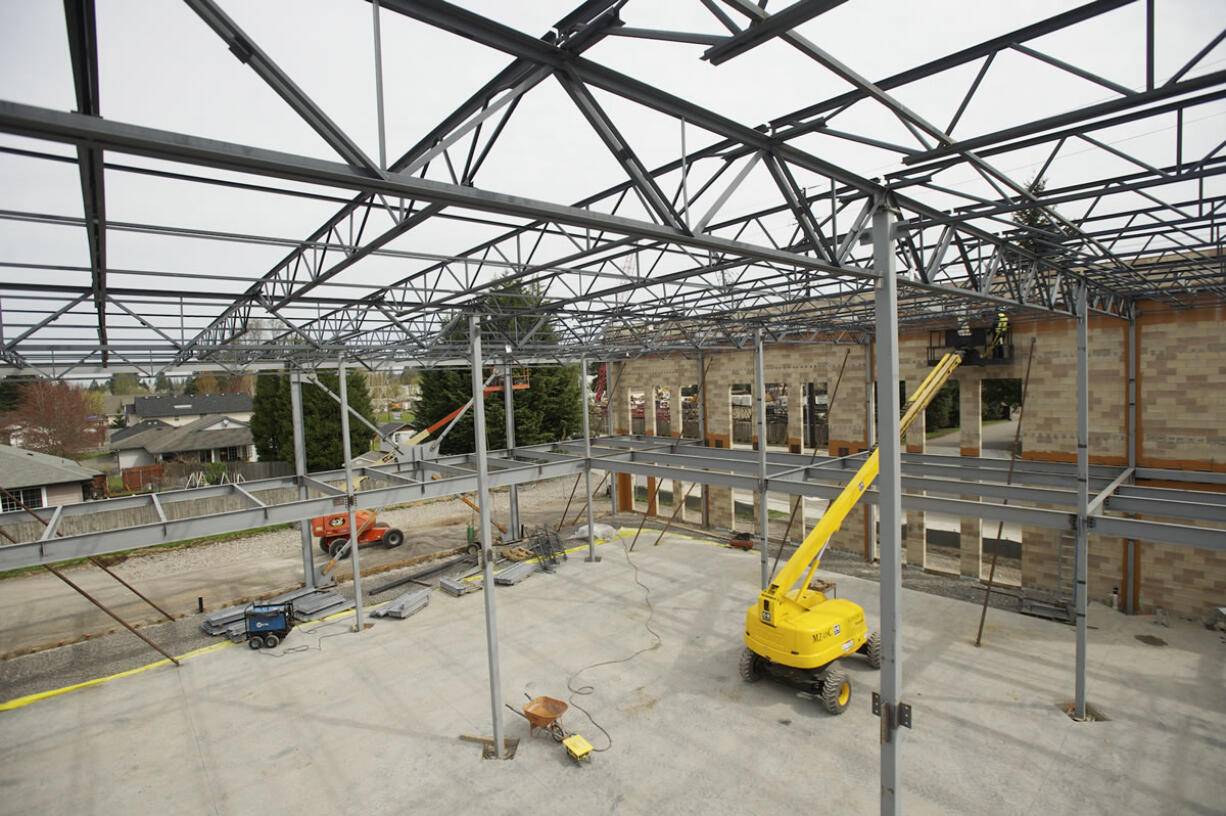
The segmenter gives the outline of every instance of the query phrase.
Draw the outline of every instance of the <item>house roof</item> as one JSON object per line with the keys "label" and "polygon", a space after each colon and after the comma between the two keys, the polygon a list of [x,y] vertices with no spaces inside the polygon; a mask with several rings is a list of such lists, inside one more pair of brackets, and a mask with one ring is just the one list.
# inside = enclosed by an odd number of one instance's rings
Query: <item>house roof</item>
{"label": "house roof", "polygon": [[253,408],[253,399],[249,393],[232,393],[230,394],[209,394],[138,397],[134,400],[132,414],[143,419],[162,417],[170,417],[197,414],[201,415],[251,412]]}
{"label": "house roof", "polygon": [[171,453],[250,445],[253,440],[249,425],[225,416],[207,416],[180,427],[150,427],[120,440],[114,446],[116,450],[130,450],[142,448],[152,454]]}
{"label": "house roof", "polygon": [[391,421],[382,423],[378,427],[378,431],[380,435],[385,437],[391,434],[404,429],[413,429],[414,427],[412,423],[400,421]]}
{"label": "house roof", "polygon": [[83,466],[72,460],[0,444],[0,484],[7,488],[31,487],[92,480],[100,471]]}
{"label": "house roof", "polygon": [[119,449],[119,443],[130,438],[149,430],[158,429],[166,429],[173,426],[160,420],[152,419],[148,419],[117,430],[113,431],[110,437],[110,441],[113,447]]}

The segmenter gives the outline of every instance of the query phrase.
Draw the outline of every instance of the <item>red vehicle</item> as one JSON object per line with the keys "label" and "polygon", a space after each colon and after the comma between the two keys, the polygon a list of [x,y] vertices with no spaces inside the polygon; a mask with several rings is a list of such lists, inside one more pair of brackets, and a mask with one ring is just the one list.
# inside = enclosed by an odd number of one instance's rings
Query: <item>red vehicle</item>
{"label": "red vehicle", "polygon": [[[319,538],[320,549],[334,557],[349,540],[350,532],[347,512],[312,518],[311,525],[313,535]],[[359,545],[371,542],[381,541],[388,547],[397,547],[404,543],[405,537],[403,532],[386,524],[376,522],[377,514],[372,510],[359,510],[354,513]]]}

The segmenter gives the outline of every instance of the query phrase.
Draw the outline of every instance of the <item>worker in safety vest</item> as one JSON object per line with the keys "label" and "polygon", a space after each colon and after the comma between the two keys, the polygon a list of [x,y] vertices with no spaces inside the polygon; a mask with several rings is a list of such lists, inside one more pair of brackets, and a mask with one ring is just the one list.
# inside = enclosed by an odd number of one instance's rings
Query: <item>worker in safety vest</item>
{"label": "worker in safety vest", "polygon": [[1007,333],[1008,327],[1008,317],[1003,311],[999,311],[997,315],[997,320],[992,345],[994,347],[998,345],[1003,346],[1004,339]]}

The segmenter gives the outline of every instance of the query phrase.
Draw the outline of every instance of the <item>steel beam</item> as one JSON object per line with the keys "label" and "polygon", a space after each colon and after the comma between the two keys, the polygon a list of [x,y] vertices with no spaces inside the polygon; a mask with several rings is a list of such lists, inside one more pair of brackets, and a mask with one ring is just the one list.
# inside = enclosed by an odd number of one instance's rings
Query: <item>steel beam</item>
{"label": "steel beam", "polygon": [[780,11],[760,19],[752,19],[750,27],[728,38],[704,52],[703,58],[717,66],[762,44],[786,31],[802,24],[842,4],[846,0],[797,0],[793,4]]}
{"label": "steel beam", "polygon": [[769,515],[767,485],[768,468],[767,459],[767,432],[765,402],[766,398],[763,338],[761,327],[754,331],[755,402],[758,437],[757,443],[758,467],[757,491],[759,502],[759,533],[761,580],[760,589],[764,591],[768,587],[770,579],[769,552]]}
{"label": "steel beam", "polygon": [[582,357],[580,361],[580,369],[579,374],[581,391],[584,451],[584,474],[588,553],[586,560],[590,562],[596,561],[594,527],[594,514],[591,481],[592,457],[589,412],[590,406],[588,388],[587,357]]}
{"label": "steel beam", "polygon": [[[515,457],[515,421],[512,368],[509,356],[504,362],[503,371],[504,416],[505,420],[506,447],[505,451],[508,457]],[[509,504],[509,528],[511,537],[517,540],[520,536],[520,518],[517,486],[512,485],[508,488]]]}
{"label": "steel beam", "polygon": [[1088,343],[1088,321],[1087,288],[1082,285],[1077,292],[1077,325],[1076,342],[1077,370],[1077,502],[1075,536],[1075,595],[1076,635],[1074,716],[1080,721],[1085,720],[1086,712],[1087,583],[1088,571],[1089,458],[1088,446],[1089,424],[1089,388],[1087,355]]}
{"label": "steel beam", "polygon": [[469,332],[471,348],[471,386],[473,397],[476,474],[479,510],[479,534],[482,549],[484,614],[490,689],[490,698],[495,756],[500,759],[509,758],[504,749],[503,707],[500,674],[499,647],[496,614],[494,574],[493,570],[494,554],[490,513],[489,477],[487,469],[487,449],[485,415],[483,394],[481,324],[479,315],[473,313],[469,318]]}
{"label": "steel beam", "polygon": [[[98,321],[97,332],[104,365],[109,361],[107,315],[106,201],[103,151],[89,146],[78,146],[77,158],[92,279],[92,291]],[[93,0],[63,0],[70,55],[72,61],[77,112],[92,116],[100,116],[100,99],[95,5]]]}
{"label": "steel beam", "polygon": [[899,785],[901,732],[895,719],[902,691],[901,654],[901,469],[900,454],[897,313],[897,285],[894,264],[894,214],[882,203],[873,214],[874,264],[878,276],[875,298],[878,402],[877,413],[880,471],[877,481],[880,518],[880,590],[882,662],[881,667],[881,720],[880,813],[896,816],[902,813],[901,790]]}
{"label": "steel beam", "polygon": [[347,368],[343,355],[338,362],[338,388],[340,395],[342,447],[344,459],[346,494],[346,503],[350,536],[349,544],[355,602],[355,618],[354,631],[360,633],[364,631],[363,616],[363,605],[359,556],[359,537],[355,514],[355,488],[351,466],[352,458],[349,416],[347,380]]}
{"label": "steel beam", "polygon": [[866,270],[839,267],[799,254],[706,235],[691,235],[666,226],[553,203],[416,178],[392,172],[376,176],[347,165],[265,149],[213,140],[0,100],[0,131],[40,139],[97,146],[150,157],[314,184],[403,197],[490,213],[548,221],[649,240],[655,240],[842,277],[870,280],[875,276]]}
{"label": "steel beam", "polygon": [[[291,406],[291,420],[293,432],[293,446],[295,461],[295,473],[299,480],[298,495],[301,501],[309,498],[308,486],[303,478],[306,474],[305,427],[302,408],[301,375],[297,369],[293,369],[289,375]],[[305,586],[312,590],[316,585],[313,539],[309,523],[303,519],[299,524],[302,549],[302,560]]]}

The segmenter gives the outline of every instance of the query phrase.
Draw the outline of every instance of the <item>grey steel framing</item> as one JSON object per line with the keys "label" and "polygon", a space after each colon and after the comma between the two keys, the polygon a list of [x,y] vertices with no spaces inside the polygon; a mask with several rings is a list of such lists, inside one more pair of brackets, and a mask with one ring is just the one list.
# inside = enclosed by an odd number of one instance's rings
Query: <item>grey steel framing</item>
{"label": "grey steel framing", "polygon": [[[1220,522],[1226,505],[1205,493],[1136,488],[1135,450],[1123,471],[1088,466],[1084,324],[1091,311],[1130,321],[1130,370],[1135,366],[1134,301],[1148,298],[1178,307],[1225,296],[1219,224],[1226,198],[1215,183],[1226,170],[1225,140],[1201,155],[1185,155],[1186,113],[1226,98],[1226,71],[1196,71],[1226,31],[1190,47],[1165,83],[1156,81],[1155,3],[1144,2],[1145,81],[1140,89],[1041,50],[1042,36],[1095,22],[1131,0],[1097,0],[873,82],[795,31],[839,2],[800,0],[773,14],[746,0],[700,0],[727,35],[631,28],[621,18],[635,9],[623,0],[586,0],[540,38],[439,0],[379,0],[371,19],[378,62],[380,8],[506,53],[511,62],[399,158],[387,165],[381,116],[379,161],[372,160],[213,0],[185,0],[192,10],[339,155],[334,163],[101,119],[93,0],[65,0],[77,113],[0,101],[0,132],[76,146],[84,217],[28,212],[0,212],[0,218],[82,227],[89,244],[89,268],[0,260],[0,270],[88,272],[87,286],[0,280],[0,373],[58,377],[123,369],[149,376],[176,368],[314,368],[344,358],[366,365],[469,365],[478,384],[482,341],[506,350],[499,363],[604,359],[679,352],[699,359],[712,352],[786,342],[878,340],[880,368],[896,366],[896,327],[958,312],[969,317],[1004,307],[1017,317],[1055,313],[1079,319],[1078,467],[1023,467],[1031,482],[1015,491],[1062,511],[941,497],[942,492],[999,499],[1003,488],[990,461],[901,456],[893,433],[882,438],[882,506],[883,614],[896,614],[898,506],[1075,529],[1080,566],[1089,532],[1223,549],[1222,531],[1103,515],[1105,509]],[[599,469],[800,495],[828,495],[854,460],[807,461],[624,438],[604,440],[592,453],[520,447],[502,456],[484,453],[482,412],[477,411],[478,455],[363,470],[382,486],[353,497],[364,507]],[[704,57],[715,65],[778,39],[851,85],[851,90],[751,127],[600,64],[586,55],[611,35],[707,45]],[[480,190],[474,179],[527,92],[554,78],[621,165],[627,179],[568,206]],[[105,174],[137,173],[336,202],[339,210],[304,239],[107,222]],[[0,568],[275,522],[298,520],[334,509],[333,472],[282,481],[300,491],[300,500],[272,507],[234,486],[251,508],[213,516],[169,521],[163,506],[189,496],[173,493],[111,501],[106,507],[152,505],[159,523],[122,531],[55,537],[79,509],[58,508],[42,541],[0,547]],[[105,242],[109,229],[287,246],[287,255],[238,294],[219,293],[209,276],[109,268]],[[1110,92],[1111,99],[962,139],[953,133],[1001,54],[1023,57]],[[647,168],[596,95],[596,89],[647,107],[718,139],[657,167]],[[989,161],[1035,145],[1051,149],[1038,177],[1073,143],[1123,160],[1136,168],[1127,174],[1039,190],[1013,180]],[[933,124],[893,94],[950,69],[979,64],[948,125]],[[387,245],[436,218],[499,227],[500,235],[448,256],[403,252]],[[798,145],[811,134],[887,150],[902,167],[878,182],[826,161]],[[1174,115],[1173,156],[1155,161],[1091,136],[1109,127]],[[862,100],[880,106],[901,123],[915,143],[898,144],[831,124]],[[342,273],[378,254],[426,264],[391,285],[357,289]],[[759,163],[779,190],[778,203],[752,212],[730,212],[729,200]],[[899,813],[897,736],[883,744],[881,812]],[[886,625],[883,694],[892,707],[901,691],[896,650],[901,624]],[[1084,705],[1085,591],[1078,583],[1077,710]],[[994,192],[986,197],[942,184],[942,172],[965,167]],[[106,161],[108,150],[188,165],[178,172]],[[542,293],[515,306],[486,297],[510,280]],[[1019,210],[1042,211],[1052,228],[1022,231],[1009,217]],[[63,326],[62,317],[92,313],[95,339]],[[5,146],[7,154],[51,162],[74,161],[45,151]],[[498,687],[493,605],[487,609],[492,688]],[[349,194],[277,188],[282,181],[306,182]],[[210,170],[236,170],[267,182],[212,178]],[[448,182],[423,178],[429,167],[446,167]],[[621,214],[636,200],[653,221]],[[521,317],[509,333],[488,315]],[[255,337],[256,320],[278,327],[267,337]],[[115,287],[107,276],[150,283]],[[501,734],[499,706],[494,705],[494,737]],[[896,376],[877,383],[887,397]],[[826,187],[802,186],[800,173]],[[1136,411],[1130,374],[1129,413]]]}

